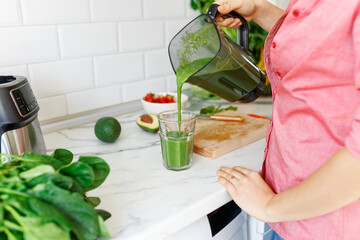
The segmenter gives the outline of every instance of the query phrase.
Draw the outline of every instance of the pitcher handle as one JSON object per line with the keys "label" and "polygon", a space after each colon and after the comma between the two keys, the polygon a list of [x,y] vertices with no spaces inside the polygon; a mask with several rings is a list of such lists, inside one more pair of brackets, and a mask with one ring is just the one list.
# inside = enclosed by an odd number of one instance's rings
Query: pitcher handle
{"label": "pitcher handle", "polygon": [[238,45],[242,47],[248,55],[251,55],[251,52],[249,48],[249,29],[248,24],[244,17],[234,11],[232,11],[228,14],[222,15],[218,12],[218,7],[221,5],[213,3],[209,7],[207,13],[214,21],[219,15],[225,18],[229,17],[238,18],[239,18],[242,23],[242,25],[238,28],[237,29],[237,41]]}

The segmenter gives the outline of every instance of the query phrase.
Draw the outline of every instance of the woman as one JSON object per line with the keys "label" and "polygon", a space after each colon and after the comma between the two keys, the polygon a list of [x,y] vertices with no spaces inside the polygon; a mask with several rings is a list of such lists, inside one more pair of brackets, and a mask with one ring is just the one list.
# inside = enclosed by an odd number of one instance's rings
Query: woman
{"label": "woman", "polygon": [[[287,240],[313,239],[328,240],[334,239],[360,240],[360,50],[360,1],[356,0],[341,1],[335,0],[291,0],[285,12],[265,0],[217,0],[219,13],[225,14],[231,11],[235,11],[242,15],[249,21],[253,20],[270,33],[265,44],[265,60],[267,72],[273,89],[273,108],[272,119],[268,129],[262,176],[251,170],[241,167],[222,167],[217,171],[219,183],[225,187],[237,204],[245,211],[256,218],[269,224],[278,235]],[[241,24],[239,19],[224,19],[220,17],[216,20],[223,26],[237,28]]]}

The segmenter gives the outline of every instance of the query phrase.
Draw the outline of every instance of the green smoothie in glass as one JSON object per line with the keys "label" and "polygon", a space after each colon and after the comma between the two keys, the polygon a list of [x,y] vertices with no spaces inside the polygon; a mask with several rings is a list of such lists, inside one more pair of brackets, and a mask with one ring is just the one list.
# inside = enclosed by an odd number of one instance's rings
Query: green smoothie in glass
{"label": "green smoothie in glass", "polygon": [[[164,166],[168,169],[173,170],[182,170],[186,169],[190,167],[192,162],[193,146],[194,141],[195,125],[196,115],[190,111],[182,111],[181,114],[182,120],[179,124],[178,119],[178,111],[166,111],[158,114],[160,126],[161,147]],[[179,131],[179,126],[180,126],[181,131]]]}
{"label": "green smoothie in glass", "polygon": [[190,166],[192,158],[193,148],[193,144],[194,136],[189,134],[185,132],[180,132],[180,137],[178,131],[175,131],[166,133],[166,137],[163,137],[161,140],[163,158],[165,161],[165,165],[169,168],[175,170],[182,170]]}
{"label": "green smoothie in glass", "polygon": [[196,116],[192,113],[188,111],[181,111],[181,94],[183,85],[192,74],[196,72],[208,63],[212,59],[210,58],[196,60],[189,64],[182,66],[177,69],[176,79],[177,83],[177,93],[178,111],[172,112],[165,112],[159,114],[162,154],[165,167],[171,170],[183,170],[188,168],[191,166],[192,160],[194,137],[195,127],[195,120]]}

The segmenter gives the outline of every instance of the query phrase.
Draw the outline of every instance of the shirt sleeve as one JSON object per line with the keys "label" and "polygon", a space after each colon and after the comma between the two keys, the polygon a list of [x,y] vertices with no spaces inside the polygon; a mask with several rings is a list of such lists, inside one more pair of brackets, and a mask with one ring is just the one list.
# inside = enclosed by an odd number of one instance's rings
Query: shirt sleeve
{"label": "shirt sleeve", "polygon": [[[356,100],[359,104],[352,123],[351,128],[350,134],[346,140],[345,143],[346,148],[356,157],[360,159],[360,99],[354,99],[355,102]],[[357,15],[353,23],[353,32],[354,52],[356,53],[355,66],[355,86],[358,92],[359,92],[358,96],[360,96],[360,11],[358,7]]]}

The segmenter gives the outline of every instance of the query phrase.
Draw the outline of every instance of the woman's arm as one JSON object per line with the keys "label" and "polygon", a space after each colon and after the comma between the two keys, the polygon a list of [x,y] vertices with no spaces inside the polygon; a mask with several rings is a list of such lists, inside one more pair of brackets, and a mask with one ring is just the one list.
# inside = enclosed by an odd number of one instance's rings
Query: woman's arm
{"label": "woman's arm", "polygon": [[274,196],[269,202],[266,207],[266,212],[271,221],[288,221],[304,219],[322,215],[338,209],[360,198],[360,160],[354,156],[345,148],[339,151],[321,167],[315,172],[301,183]]}
{"label": "woman's arm", "polygon": [[[220,5],[218,9],[221,14],[226,14],[232,11],[235,11],[244,17],[248,21],[253,20],[265,30],[269,32],[276,22],[280,17],[284,11],[266,0],[218,0],[214,2]],[[224,19],[220,17],[216,20],[223,26],[233,28],[238,28],[241,24],[239,19],[230,18]]]}
{"label": "woman's arm", "polygon": [[272,4],[266,0],[261,4],[262,5],[257,6],[257,9],[254,15],[253,20],[255,22],[260,26],[266,31],[269,32],[274,25],[284,12],[284,10]]}
{"label": "woman's arm", "polygon": [[[360,160],[354,156],[345,148],[340,150],[322,166],[309,177],[297,185],[278,194],[274,193],[257,172],[241,167],[236,167],[232,169],[224,167],[218,170],[219,181],[228,191],[239,206],[249,214],[262,221],[267,222],[293,221],[316,217],[330,212],[340,208],[360,198]],[[229,179],[233,176],[230,183]]]}

